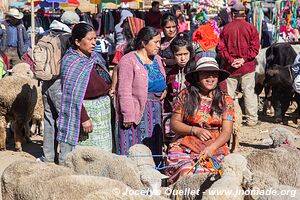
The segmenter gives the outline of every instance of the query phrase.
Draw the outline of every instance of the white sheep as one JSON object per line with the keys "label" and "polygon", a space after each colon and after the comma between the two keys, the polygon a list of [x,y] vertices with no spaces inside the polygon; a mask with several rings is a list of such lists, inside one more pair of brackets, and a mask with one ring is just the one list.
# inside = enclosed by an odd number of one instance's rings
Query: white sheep
{"label": "white sheep", "polygon": [[160,194],[161,188],[162,178],[165,178],[165,176],[155,169],[155,164],[153,159],[151,150],[146,146],[141,144],[137,144],[129,148],[128,155],[129,159],[136,163],[137,167],[139,171],[141,181],[143,185],[150,189],[150,194]]}
{"label": "white sheep", "polygon": [[77,174],[82,174],[98,176],[102,176],[117,180],[122,181],[130,187],[134,189],[140,189],[149,190],[151,195],[160,193],[161,180],[164,176],[158,171],[154,169],[154,163],[151,152],[147,146],[139,144],[130,148],[129,153],[130,158],[123,156],[118,155],[93,147],[79,147],[74,150],[66,156],[65,162],[65,166],[72,168]]}
{"label": "white sheep", "polygon": [[[242,185],[243,187],[243,182],[247,182],[251,180],[252,174],[247,167],[247,161],[245,157],[238,153],[233,153],[225,157],[221,164],[221,167],[223,171],[222,177],[218,180],[212,184],[212,185],[203,195],[203,200],[232,200],[232,199],[236,200],[240,200],[244,199],[243,190]],[[219,192],[219,195],[218,195],[214,192]]]}
{"label": "white sheep", "polygon": [[75,175],[72,169],[49,163],[26,161],[21,162],[16,162],[7,167],[4,172],[2,178],[2,186],[3,200],[47,200],[51,199],[60,200],[70,199],[75,200],[89,200],[93,199],[102,200],[128,199],[139,200],[149,199],[165,200],[165,198],[158,196],[151,196],[143,195],[142,191],[135,190],[129,187],[122,182],[104,177],[83,175]]}
{"label": "white sheep", "polygon": [[248,167],[253,174],[252,183],[248,185],[247,189],[253,189],[266,190],[272,187],[278,187],[281,185],[288,185],[288,186],[300,188],[300,153],[297,148],[286,145],[282,145],[280,147],[273,149],[256,150],[250,153],[247,157],[248,163]]}
{"label": "white sheep", "polygon": [[66,156],[64,165],[74,170],[76,174],[89,175],[98,176],[102,176],[117,180],[122,181],[130,187],[136,189],[140,189],[144,188],[140,178],[136,164],[129,159],[125,156],[120,156],[103,150],[99,148],[93,147],[81,147],[77,147],[71,152]]}
{"label": "white sheep", "polygon": [[275,148],[281,146],[282,144],[286,144],[288,145],[297,147],[297,141],[300,141],[300,137],[296,135],[287,129],[282,127],[278,127],[274,129],[273,129],[271,133],[270,132],[270,137],[272,140],[273,141],[272,146],[273,147]]}

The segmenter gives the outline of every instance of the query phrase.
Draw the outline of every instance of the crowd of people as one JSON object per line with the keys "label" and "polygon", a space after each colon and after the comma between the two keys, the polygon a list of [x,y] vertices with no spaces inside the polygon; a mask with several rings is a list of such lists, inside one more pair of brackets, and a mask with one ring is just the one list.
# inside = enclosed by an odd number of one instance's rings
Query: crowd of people
{"label": "crowd of people", "polygon": [[[45,109],[44,113],[45,129],[43,144],[43,161],[63,164],[65,156],[75,148],[82,146],[91,146],[126,156],[129,148],[135,144],[144,144],[149,147],[154,155],[163,155],[163,146],[167,141],[168,147],[165,153],[169,155],[167,160],[155,156],[155,163],[174,166],[165,171],[169,178],[169,183],[174,183],[180,176],[190,173],[199,173],[210,171],[210,167],[198,167],[193,169],[200,155],[205,159],[213,159],[218,165],[229,152],[228,143],[232,134],[235,117],[234,104],[238,103],[235,94],[238,84],[242,88],[245,105],[246,125],[253,126],[259,124],[257,113],[257,97],[254,92],[254,60],[260,49],[259,34],[254,26],[246,21],[245,7],[238,3],[232,6],[230,12],[225,9],[220,11],[218,18],[211,19],[201,18],[196,28],[190,29],[179,5],[174,5],[169,12],[161,14],[159,10],[159,3],[155,1],[145,20],[136,17],[128,10],[122,10],[120,20],[115,26],[116,52],[112,62],[114,69],[111,76],[101,55],[95,49],[97,36],[95,29],[91,24],[81,21],[76,12],[68,11],[61,16],[60,21],[54,19],[47,34],[52,33],[59,37],[61,45],[60,75],[49,80],[42,80],[42,90]],[[29,47],[29,39],[21,22],[22,13],[12,7],[6,14],[6,19],[2,24],[0,31],[0,51],[11,66],[23,61],[22,57]],[[164,120],[164,116],[169,116],[170,120]]]}

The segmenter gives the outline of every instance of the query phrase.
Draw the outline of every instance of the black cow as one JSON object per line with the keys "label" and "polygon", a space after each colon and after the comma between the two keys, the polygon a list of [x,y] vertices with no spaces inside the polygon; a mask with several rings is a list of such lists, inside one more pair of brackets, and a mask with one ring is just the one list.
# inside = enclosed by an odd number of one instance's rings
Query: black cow
{"label": "black cow", "polygon": [[[291,67],[299,51],[295,49],[300,48],[300,43],[276,43],[271,46],[267,49],[266,56],[265,86],[266,95],[271,88],[272,90],[272,94],[271,101],[274,108],[274,122],[279,122],[283,121],[284,124],[287,124],[287,119],[285,118],[285,114],[289,106],[291,101],[294,94],[292,86],[293,80],[291,73]],[[298,94],[296,100],[299,106],[300,101]]]}

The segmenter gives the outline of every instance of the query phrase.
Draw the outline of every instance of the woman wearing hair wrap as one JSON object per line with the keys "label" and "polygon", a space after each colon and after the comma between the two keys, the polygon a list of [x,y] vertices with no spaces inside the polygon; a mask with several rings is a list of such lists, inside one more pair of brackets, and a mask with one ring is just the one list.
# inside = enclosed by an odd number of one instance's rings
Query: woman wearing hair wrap
{"label": "woman wearing hair wrap", "polygon": [[61,108],[59,119],[57,139],[60,144],[60,150],[59,160],[60,164],[64,162],[65,155],[74,149],[76,145],[91,146],[98,147],[107,151],[112,151],[111,118],[111,113],[110,100],[108,93],[111,83],[111,79],[109,74],[106,70],[105,65],[101,62],[97,53],[93,51],[95,47],[96,35],[94,28],[90,25],[85,23],[79,23],[72,29],[72,48],[68,49],[62,60],[62,87],[63,91],[62,95]]}

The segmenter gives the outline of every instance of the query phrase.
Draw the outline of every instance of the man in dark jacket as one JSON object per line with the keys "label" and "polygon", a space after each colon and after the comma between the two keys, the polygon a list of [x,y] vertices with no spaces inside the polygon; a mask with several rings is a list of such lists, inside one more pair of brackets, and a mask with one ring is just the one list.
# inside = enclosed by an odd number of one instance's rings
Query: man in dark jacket
{"label": "man in dark jacket", "polygon": [[28,35],[24,26],[22,23],[23,13],[19,12],[19,10],[15,8],[11,8],[6,14],[6,20],[1,24],[4,26],[0,26],[2,30],[0,32],[0,51],[4,52],[8,59],[10,67],[11,67],[23,61],[22,60],[21,57],[26,53],[29,47],[30,43],[30,41]]}
{"label": "man in dark jacket", "polygon": [[160,26],[160,19],[162,15],[159,9],[159,2],[157,1],[153,1],[151,5],[152,5],[152,7],[149,11],[145,13],[145,20],[146,26],[151,26],[157,29],[158,29],[162,28]]}
{"label": "man in dark jacket", "polygon": [[257,108],[258,104],[257,100],[257,96],[254,91],[255,83],[255,65],[254,60],[258,53],[260,48],[259,35],[255,27],[251,24],[245,21],[245,8],[242,4],[236,3],[231,10],[233,21],[226,25],[225,26],[220,35],[220,42],[218,48],[221,56],[224,60],[224,69],[230,72],[231,76],[227,80],[227,88],[228,94],[234,98],[235,92],[239,83],[240,83],[242,88],[245,106],[245,113],[247,116],[247,120],[246,125],[253,126],[257,124],[258,120]]}

